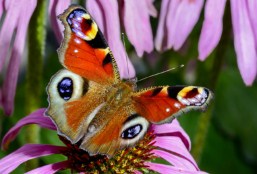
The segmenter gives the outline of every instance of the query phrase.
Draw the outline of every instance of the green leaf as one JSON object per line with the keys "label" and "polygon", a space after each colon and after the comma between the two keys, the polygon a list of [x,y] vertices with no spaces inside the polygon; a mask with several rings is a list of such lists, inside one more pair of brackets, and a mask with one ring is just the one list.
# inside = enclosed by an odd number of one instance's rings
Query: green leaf
{"label": "green leaf", "polygon": [[238,150],[234,143],[229,139],[225,136],[221,136],[220,132],[216,130],[212,123],[209,128],[209,131],[207,135],[206,142],[205,146],[204,146],[202,158],[201,162],[199,165],[200,169],[209,173],[224,173],[243,174],[241,173],[248,174],[253,173],[253,171],[244,163],[242,158],[238,155]]}
{"label": "green leaf", "polygon": [[228,69],[225,71],[223,71],[218,81],[215,104],[215,109],[214,118],[217,124],[216,124],[230,139],[237,140],[238,144],[237,145],[241,148],[240,151],[243,155],[246,161],[252,164],[257,164],[257,147],[256,149],[257,141],[256,135],[257,131],[257,114],[256,110],[257,92],[257,87],[256,83],[251,87],[246,87],[242,80],[238,70]]}

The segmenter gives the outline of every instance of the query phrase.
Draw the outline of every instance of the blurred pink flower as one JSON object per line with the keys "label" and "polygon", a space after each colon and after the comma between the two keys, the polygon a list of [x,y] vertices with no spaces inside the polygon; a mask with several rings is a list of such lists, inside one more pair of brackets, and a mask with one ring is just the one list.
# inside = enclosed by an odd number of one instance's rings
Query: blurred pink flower
{"label": "blurred pink flower", "polygon": [[[251,85],[256,77],[257,69],[257,55],[256,51],[257,45],[257,21],[255,18],[255,13],[257,6],[257,2],[248,0],[244,1],[240,0],[233,0],[235,1],[230,1],[232,18],[233,29],[234,37],[234,44],[237,57],[237,61],[240,72],[244,81],[246,85]],[[221,37],[223,27],[222,20],[224,13],[225,5],[227,0],[220,0],[214,1],[208,0],[205,7],[205,17],[201,34],[198,47],[200,60],[205,60],[217,45]]]}
{"label": "blurred pink flower", "polygon": [[155,46],[158,51],[166,50],[169,49],[174,48],[174,50],[179,50],[182,46],[189,35],[193,29],[198,20],[199,19],[204,2],[204,0],[163,0],[161,4],[161,8],[158,27],[156,36],[155,41]]}
{"label": "blurred pink flower", "polygon": [[121,19],[123,23],[125,30],[129,40],[134,46],[136,50],[138,55],[141,57],[145,50],[148,54],[149,53],[153,50],[153,39],[151,25],[150,20],[150,16],[156,17],[157,16],[157,12],[154,6],[153,5],[153,0],[129,0],[131,1],[126,0],[122,0],[121,3]]}
{"label": "blurred pink flower", "polygon": [[[160,16],[155,42],[155,46],[157,50],[161,51],[173,48],[176,50],[180,49],[191,32],[198,20],[199,19],[204,2],[203,0],[186,0],[182,1],[178,0],[162,0]],[[257,69],[257,57],[256,53],[257,43],[257,21],[255,18],[255,10],[257,7],[257,2],[248,0],[234,0],[230,2],[231,6],[232,20],[234,36],[234,42],[238,65],[242,77],[246,85],[251,85],[256,77]],[[199,58],[201,60],[205,60],[218,44],[220,40],[223,28],[223,23],[222,23],[226,1],[227,0],[206,0],[204,14],[204,19],[201,33],[198,46]]]}
{"label": "blurred pink flower", "polygon": [[256,14],[257,2],[249,0],[245,1],[239,0],[233,0],[235,1],[230,1],[231,5],[232,20],[234,36],[234,44],[237,57],[237,63],[241,74],[246,85],[251,85],[255,79],[257,71],[256,72],[257,64],[257,57],[256,53],[257,43],[257,31]]}
{"label": "blurred pink flower", "polygon": [[[26,39],[26,35],[29,22],[32,15],[35,9],[38,0],[18,0],[20,1],[12,0],[0,0],[0,14],[3,19],[3,23],[1,27],[0,34],[0,70],[1,74],[4,74],[4,78],[3,83],[0,90],[0,103],[2,106],[6,115],[10,115],[13,111],[15,94],[19,70],[19,67],[24,49]],[[7,65],[7,69],[5,73],[3,69],[5,64]],[[8,61],[8,55],[10,51],[10,58]]]}
{"label": "blurred pink flower", "polygon": [[[200,171],[197,165],[189,152],[190,148],[190,141],[188,136],[180,126],[176,119],[172,123],[161,125],[152,125],[148,133],[144,139],[140,141],[136,147],[132,148],[127,148],[119,152],[113,158],[109,159],[103,155],[90,156],[83,150],[79,149],[77,145],[73,145],[63,138],[60,137],[67,146],[60,146],[37,144],[27,144],[10,154],[0,160],[0,173],[6,174],[11,172],[17,168],[21,164],[31,159],[54,154],[61,154],[69,158],[65,161],[64,161],[46,165],[33,170],[27,173],[54,173],[60,170],[69,169],[76,172],[83,172],[101,170],[108,171],[117,172],[117,170],[123,170],[128,172],[141,173],[142,170],[150,170],[165,174],[168,173],[205,173]],[[56,130],[55,126],[49,118],[44,116],[45,108],[38,110],[31,114],[23,118],[12,128],[9,131],[4,137],[2,141],[2,148],[6,149],[8,145],[17,135],[23,126],[29,124],[37,124],[45,128]],[[157,157],[165,160],[171,164],[169,165],[156,163],[151,161],[157,158]],[[114,165],[109,165],[111,163]]]}
{"label": "blurred pink flower", "polygon": [[[3,19],[3,23],[1,27],[0,34],[0,41],[1,39],[0,48],[0,71],[4,78],[3,84],[0,90],[0,106],[2,106],[6,115],[10,115],[13,111],[14,105],[14,100],[16,89],[20,63],[25,46],[26,36],[30,19],[35,9],[37,4],[37,0],[22,0],[18,1],[12,0],[0,0],[0,15]],[[69,0],[64,0],[60,1],[56,0],[50,0],[49,7],[49,12],[50,16],[54,16],[56,19],[56,14],[60,14],[62,12],[67,8],[71,1]],[[51,20],[52,27],[60,27],[56,20]],[[61,40],[61,33],[56,33],[58,39]],[[7,65],[6,72],[4,72],[4,67],[5,63]],[[8,55],[10,50],[10,58],[8,61],[9,55]],[[56,32],[57,30],[53,30]]]}

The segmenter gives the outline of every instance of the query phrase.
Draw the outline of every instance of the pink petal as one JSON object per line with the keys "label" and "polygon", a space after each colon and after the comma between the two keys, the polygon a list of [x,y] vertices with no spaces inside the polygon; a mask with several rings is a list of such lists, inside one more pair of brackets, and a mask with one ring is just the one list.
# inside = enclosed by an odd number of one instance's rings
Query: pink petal
{"label": "pink petal", "polygon": [[160,158],[162,158],[170,163],[172,166],[180,168],[187,169],[194,171],[196,171],[199,169],[197,168],[196,168],[194,163],[193,163],[189,160],[180,155],[175,153],[171,153],[161,150],[153,150],[154,155],[155,155]]}
{"label": "pink petal", "polygon": [[[118,5],[117,1],[107,0],[105,1],[96,1],[98,2],[93,4],[93,7],[88,7],[91,5],[89,2],[87,3],[88,9],[96,9],[98,4],[99,11],[98,9],[97,11],[99,12],[92,14],[97,14],[97,16],[93,16],[97,23],[103,24],[104,28],[104,34],[109,44],[110,48],[113,52],[116,61],[119,69],[119,71],[121,78],[131,78],[135,77],[135,71],[133,66],[128,58],[122,42],[120,38],[121,33],[120,32],[120,26],[118,9]],[[101,11],[102,15],[98,13]],[[100,22],[99,20],[104,20]]]}
{"label": "pink petal", "polygon": [[204,1],[202,0],[193,0],[195,1],[190,0],[186,0],[180,1],[181,0],[176,0],[173,2],[172,0],[171,6],[167,15],[167,19],[168,33],[168,48],[173,47],[174,47],[174,50],[179,50],[193,29],[193,28],[197,22],[200,16]]}
{"label": "pink petal", "polygon": [[53,174],[61,170],[68,168],[69,164],[69,161],[62,161],[64,162],[60,162],[52,164],[46,165],[42,167],[37,168],[26,173],[27,174],[38,174],[42,173]]}
{"label": "pink petal", "polygon": [[199,55],[199,59],[204,61],[207,57],[213,50],[216,47],[220,40],[222,32],[223,27],[222,20],[223,18],[226,1],[227,0],[218,0],[212,1],[214,0],[209,0],[206,2],[205,9],[205,17],[201,33],[198,47]]}
{"label": "pink petal", "polygon": [[2,149],[7,149],[10,142],[14,140],[22,127],[29,124],[37,124],[44,128],[53,129],[51,130],[56,130],[56,128],[51,119],[45,116],[44,115],[44,114],[46,110],[45,108],[41,108],[43,109],[38,109],[38,110],[23,118],[16,123],[16,125],[9,130],[4,137],[2,141]]}
{"label": "pink petal", "polygon": [[147,168],[151,168],[150,169],[160,173],[161,174],[165,174],[169,173],[176,174],[207,174],[204,172],[199,171],[195,171],[185,170],[185,169],[172,166],[168,165],[154,163],[150,162],[146,162],[145,165],[150,166]]}
{"label": "pink petal", "polygon": [[157,17],[158,12],[157,11],[157,10],[154,5],[154,0],[146,0],[147,6],[148,6],[149,14],[154,17]]}
{"label": "pink petal", "polygon": [[180,138],[184,144],[187,148],[189,151],[191,147],[191,145],[190,138],[180,125],[176,118],[171,123],[159,125],[152,125],[152,128],[157,136],[174,136]]}
{"label": "pink petal", "polygon": [[246,1],[236,0],[232,0],[231,3],[232,20],[234,36],[234,44],[236,52],[237,57],[237,61],[239,68],[241,74],[246,85],[251,85],[255,79],[257,62],[256,47],[254,40],[254,34],[251,25],[247,10]]}
{"label": "pink petal", "polygon": [[257,26],[256,13],[257,5],[257,1],[253,1],[249,0],[251,1],[246,1],[247,5],[250,18],[250,20],[254,34],[255,38],[254,36],[255,40],[255,45],[257,42]]}
{"label": "pink petal", "polygon": [[149,9],[147,0],[143,0],[137,1],[129,0],[131,1],[124,0],[123,3],[124,3],[123,10],[123,21],[127,36],[128,35],[129,40],[135,48],[138,55],[138,56],[142,57],[145,50],[148,54],[149,53],[153,50],[153,39],[151,26],[150,21]]}
{"label": "pink petal", "polygon": [[199,170],[198,169],[197,165],[195,161],[189,152],[186,148],[181,140],[182,139],[180,139],[176,137],[170,137],[164,136],[166,137],[156,137],[155,140],[156,141],[154,145],[166,150],[166,151],[170,151],[169,152],[177,155],[178,156],[179,156],[185,160],[190,161],[188,162],[192,163],[191,167],[197,170]]}
{"label": "pink petal", "polygon": [[48,12],[49,10],[50,17],[51,27],[53,30],[59,43],[60,43],[63,38],[63,35],[64,27],[61,23],[61,21],[56,17],[59,15],[63,13],[65,9],[67,9],[70,4],[71,4],[71,0],[50,0],[49,5]]}
{"label": "pink petal", "polygon": [[163,0],[161,4],[161,7],[159,21],[158,25],[157,32],[155,39],[155,46],[158,51],[160,51],[164,50],[169,49],[167,46],[167,29],[168,27],[166,26],[167,14],[170,9],[169,8],[171,3],[176,1],[164,0]]}
{"label": "pink petal", "polygon": [[0,18],[2,18],[2,16],[4,8],[4,4],[3,0],[0,0]]}
{"label": "pink petal", "polygon": [[5,174],[12,172],[15,169],[22,163],[35,158],[49,155],[53,154],[57,154],[61,153],[66,150],[66,147],[56,146],[49,145],[33,144],[27,144],[22,147],[5,157],[0,160],[0,164],[1,168],[0,169],[0,173]]}
{"label": "pink petal", "polygon": [[[16,3],[18,4],[14,6],[8,5],[9,8],[6,8],[7,12],[2,25],[0,33],[0,41],[1,39],[0,46],[0,73],[2,70],[3,66],[5,63],[8,51],[11,41],[14,31],[17,25],[19,14],[20,9],[18,8],[21,8],[21,4],[20,3]],[[11,3],[15,4],[14,0],[10,0],[8,4]],[[6,0],[5,2],[7,3]]]}
{"label": "pink petal", "polygon": [[5,78],[4,80],[2,92],[2,99],[4,110],[6,115],[11,115],[12,111],[13,113],[14,100],[19,71],[19,67],[24,49],[26,37],[27,30],[30,19],[33,13],[36,6],[37,2],[36,0],[31,0],[27,1],[23,0],[21,0],[18,2],[29,3],[30,5],[20,7],[20,9],[17,24],[17,30],[15,39],[14,44],[12,50],[10,61],[7,69],[7,73]]}

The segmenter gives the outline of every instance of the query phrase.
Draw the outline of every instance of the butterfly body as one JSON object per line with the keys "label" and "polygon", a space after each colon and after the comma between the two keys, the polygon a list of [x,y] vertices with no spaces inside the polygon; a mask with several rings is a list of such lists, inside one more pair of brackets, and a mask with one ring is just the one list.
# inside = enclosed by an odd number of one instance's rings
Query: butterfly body
{"label": "butterfly body", "polygon": [[65,26],[64,37],[65,37],[58,51],[60,61],[64,68],[55,74],[52,78],[47,88],[49,104],[46,114],[50,117],[57,126],[58,134],[64,137],[74,143],[79,143],[81,148],[92,154],[105,154],[110,157],[114,155],[117,150],[133,145],[142,138],[147,131],[150,124],[161,124],[170,122],[180,114],[193,109],[204,110],[212,97],[211,91],[204,87],[188,86],[166,86],[152,87],[147,89],[137,90],[135,81],[121,81],[116,62],[101,32],[95,22],[86,10],[78,6],[71,6],[59,17]]}

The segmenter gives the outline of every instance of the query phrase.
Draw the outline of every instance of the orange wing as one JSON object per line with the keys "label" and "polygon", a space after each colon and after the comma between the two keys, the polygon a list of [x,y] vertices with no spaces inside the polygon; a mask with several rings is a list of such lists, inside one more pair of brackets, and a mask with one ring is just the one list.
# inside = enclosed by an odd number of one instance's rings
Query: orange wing
{"label": "orange wing", "polygon": [[212,97],[212,92],[207,89],[202,87],[186,86],[177,86],[171,87],[168,86],[164,87],[158,87],[146,90],[144,90],[134,94],[133,97],[134,105],[138,114],[139,114],[146,118],[149,122],[157,124],[161,124],[167,122],[169,122],[177,116],[184,112],[186,112],[192,109],[199,109],[204,110]]}
{"label": "orange wing", "polygon": [[90,15],[86,10],[79,6],[71,6],[62,14],[59,17],[64,25],[65,27],[64,35],[64,39],[58,51],[60,61],[64,67],[73,72],[89,80],[91,80],[101,84],[109,84],[115,82],[115,80],[119,80],[119,74],[116,63],[110,50],[104,38],[102,33],[99,29],[97,25]]}

